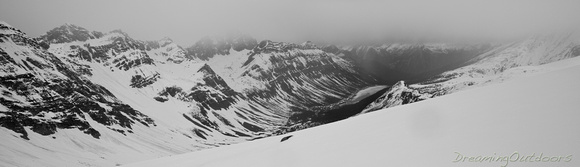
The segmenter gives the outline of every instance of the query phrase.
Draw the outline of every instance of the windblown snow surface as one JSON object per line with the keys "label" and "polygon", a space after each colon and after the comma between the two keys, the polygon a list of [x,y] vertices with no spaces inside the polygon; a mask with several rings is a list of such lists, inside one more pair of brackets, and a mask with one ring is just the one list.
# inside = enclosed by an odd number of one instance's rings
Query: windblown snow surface
{"label": "windblown snow surface", "polygon": [[[437,166],[507,166],[511,167],[520,166],[580,166],[580,102],[580,94],[578,86],[580,82],[580,57],[529,68],[543,69],[533,75],[528,75],[501,83],[471,89],[411,104],[385,109],[337,122],[287,134],[228,146],[130,164],[126,167],[163,166],[238,166],[267,167],[278,166],[327,166],[331,167],[344,166],[412,166],[416,167]],[[281,138],[293,136],[282,142]]]}

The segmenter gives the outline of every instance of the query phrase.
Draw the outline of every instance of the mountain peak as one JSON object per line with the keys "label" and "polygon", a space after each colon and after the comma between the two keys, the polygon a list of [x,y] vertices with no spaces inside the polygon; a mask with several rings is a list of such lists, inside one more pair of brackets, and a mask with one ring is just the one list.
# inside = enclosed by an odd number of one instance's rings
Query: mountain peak
{"label": "mountain peak", "polygon": [[25,36],[25,33],[20,30],[15,28],[9,24],[5,22],[0,20],[0,34],[17,34],[23,36]]}
{"label": "mountain peak", "polygon": [[164,41],[173,42],[173,40],[171,38],[167,37],[162,37],[164,38],[160,39],[160,41]]}
{"label": "mountain peak", "polygon": [[187,56],[198,58],[202,60],[208,60],[215,55],[225,55],[229,54],[232,49],[235,51],[250,50],[254,48],[257,44],[257,42],[254,38],[247,36],[243,35],[237,36],[231,36],[224,37],[215,37],[207,36],[197,41],[194,45],[187,48]]}
{"label": "mountain peak", "polygon": [[372,112],[377,110],[396,106],[415,102],[425,100],[432,97],[432,95],[428,93],[422,93],[412,88],[406,86],[404,81],[400,80],[389,88],[383,95],[378,98],[364,109],[362,113]]}
{"label": "mountain peak", "polygon": [[99,32],[92,32],[92,33],[88,30],[82,27],[70,23],[66,23],[49,31],[46,34],[39,37],[40,40],[45,41],[49,43],[64,43],[76,41],[85,41],[89,39],[92,39],[97,38],[96,35]]}
{"label": "mountain peak", "polygon": [[405,81],[401,80],[402,81],[399,81],[392,86],[394,88],[405,87]]}
{"label": "mountain peak", "polygon": [[200,67],[198,71],[196,72],[200,72],[210,74],[215,74],[215,73],[211,67],[206,63],[201,67]]}
{"label": "mountain peak", "polygon": [[75,27],[76,29],[76,27],[81,28],[83,27],[81,27],[69,22],[65,22],[64,24],[59,27],[62,27],[71,28]]}
{"label": "mountain peak", "polygon": [[124,36],[128,36],[127,37],[129,36],[128,33],[127,33],[120,29],[116,29],[108,32],[111,33],[116,33],[120,34]]}
{"label": "mountain peak", "polygon": [[4,27],[14,27],[9,24],[5,22],[0,20],[0,25]]}
{"label": "mountain peak", "polygon": [[68,31],[68,33],[76,33],[73,31],[85,31],[89,32],[88,31],[86,28],[76,25],[72,23],[68,23],[68,22],[60,26],[53,28],[53,30],[57,29],[64,30]]}

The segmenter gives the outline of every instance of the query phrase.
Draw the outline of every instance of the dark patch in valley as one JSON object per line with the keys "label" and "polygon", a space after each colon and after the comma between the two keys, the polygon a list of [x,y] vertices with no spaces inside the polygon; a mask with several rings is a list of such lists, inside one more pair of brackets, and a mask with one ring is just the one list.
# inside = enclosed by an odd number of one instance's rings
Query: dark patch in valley
{"label": "dark patch in valley", "polygon": [[351,102],[347,100],[343,100],[339,102],[333,104],[321,106],[316,106],[309,109],[293,113],[289,118],[289,119],[285,126],[278,128],[280,129],[273,134],[282,134],[311,127],[319,125],[333,122],[345,119],[360,113],[364,108],[386,92],[388,88],[384,88],[357,102]]}

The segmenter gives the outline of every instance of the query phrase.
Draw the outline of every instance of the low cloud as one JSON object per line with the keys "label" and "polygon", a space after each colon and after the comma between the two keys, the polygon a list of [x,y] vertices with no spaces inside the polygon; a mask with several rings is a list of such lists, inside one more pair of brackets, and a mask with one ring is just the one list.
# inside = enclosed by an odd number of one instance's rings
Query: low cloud
{"label": "low cloud", "polygon": [[150,40],[168,37],[185,46],[190,45],[202,37],[208,35],[219,35],[232,32],[239,32],[249,34],[259,39],[270,39],[280,41],[300,42],[308,40],[317,41],[336,41],[352,39],[427,38],[451,40],[455,39],[498,38],[512,38],[533,33],[577,28],[580,22],[577,17],[580,13],[578,0],[465,0],[443,0],[439,1],[421,0],[363,0],[359,1],[349,0],[298,0],[290,1],[250,0],[245,1],[235,0],[202,0],[196,1],[178,0],[156,1],[151,0],[95,1],[62,0],[56,1],[34,0],[2,1],[0,12],[1,19],[23,30],[32,36],[39,36],[50,29],[67,22],[79,25],[92,30],[103,31],[122,29],[137,39]]}

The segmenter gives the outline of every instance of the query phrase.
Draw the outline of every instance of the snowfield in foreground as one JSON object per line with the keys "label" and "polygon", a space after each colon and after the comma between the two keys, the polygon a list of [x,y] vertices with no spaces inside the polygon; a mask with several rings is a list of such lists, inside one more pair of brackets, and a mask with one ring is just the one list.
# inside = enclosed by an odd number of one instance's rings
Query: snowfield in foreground
{"label": "snowfield in foreground", "polygon": [[[498,166],[527,166],[580,166],[580,78],[580,58],[574,58],[540,66],[547,72],[502,83],[468,90],[408,105],[385,109],[334,123],[283,135],[227,146],[125,165],[134,167],[153,166],[249,166],[253,167],[292,166],[366,166]],[[284,141],[280,140],[287,136],[293,136]]]}

